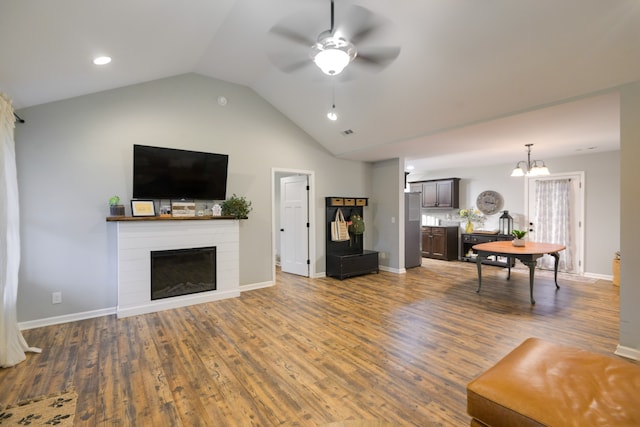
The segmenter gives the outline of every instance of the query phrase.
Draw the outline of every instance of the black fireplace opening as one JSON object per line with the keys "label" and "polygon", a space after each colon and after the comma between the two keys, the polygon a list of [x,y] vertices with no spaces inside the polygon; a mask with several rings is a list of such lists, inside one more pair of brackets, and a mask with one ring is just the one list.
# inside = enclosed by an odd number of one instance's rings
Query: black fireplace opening
{"label": "black fireplace opening", "polygon": [[155,251],[151,251],[151,300],[167,298],[216,290],[216,247],[202,247],[197,248]]}

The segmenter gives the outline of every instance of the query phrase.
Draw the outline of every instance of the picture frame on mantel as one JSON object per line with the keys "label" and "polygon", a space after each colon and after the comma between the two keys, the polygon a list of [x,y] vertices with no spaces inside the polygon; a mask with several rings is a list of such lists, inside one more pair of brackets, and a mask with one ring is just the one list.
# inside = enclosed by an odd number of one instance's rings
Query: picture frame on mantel
{"label": "picture frame on mantel", "polygon": [[131,200],[132,216],[137,217],[146,217],[155,216],[155,208],[153,200]]}
{"label": "picture frame on mantel", "polygon": [[195,203],[194,201],[171,201],[171,211],[173,217],[196,217]]}

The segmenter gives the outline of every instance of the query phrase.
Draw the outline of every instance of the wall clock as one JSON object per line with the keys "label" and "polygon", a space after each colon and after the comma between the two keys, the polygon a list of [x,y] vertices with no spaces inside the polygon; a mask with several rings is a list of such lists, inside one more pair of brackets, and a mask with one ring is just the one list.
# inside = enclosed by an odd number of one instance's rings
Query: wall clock
{"label": "wall clock", "polygon": [[477,207],[483,214],[488,215],[492,215],[500,211],[503,205],[503,198],[498,192],[489,190],[488,191],[484,191],[478,195],[476,202]]}

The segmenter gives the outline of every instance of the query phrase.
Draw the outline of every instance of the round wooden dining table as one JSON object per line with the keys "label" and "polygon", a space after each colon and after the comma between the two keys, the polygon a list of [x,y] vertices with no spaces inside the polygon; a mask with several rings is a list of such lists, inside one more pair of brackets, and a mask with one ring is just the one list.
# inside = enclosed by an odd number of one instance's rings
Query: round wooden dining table
{"label": "round wooden dining table", "polygon": [[525,245],[521,247],[514,246],[511,241],[493,241],[474,245],[472,248],[477,254],[476,260],[478,272],[478,288],[476,292],[480,292],[482,281],[482,261],[493,255],[507,258],[508,273],[507,280],[510,280],[510,275],[512,262],[512,258],[518,259],[529,268],[530,296],[530,300],[531,304],[535,304],[535,300],[533,296],[534,278],[534,274],[537,263],[537,259],[547,254],[551,255],[555,259],[554,268],[554,279],[557,290],[559,288],[557,279],[559,252],[567,248],[559,244],[532,242],[525,242]]}

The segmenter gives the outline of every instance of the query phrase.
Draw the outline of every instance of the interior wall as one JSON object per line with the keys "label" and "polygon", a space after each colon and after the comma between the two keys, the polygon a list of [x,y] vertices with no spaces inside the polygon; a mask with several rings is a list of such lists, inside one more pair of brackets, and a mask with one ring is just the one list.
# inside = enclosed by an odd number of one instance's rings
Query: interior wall
{"label": "interior wall", "polygon": [[640,288],[638,284],[640,276],[640,263],[637,262],[639,253],[638,246],[640,239],[640,228],[637,224],[640,210],[640,193],[638,186],[640,179],[640,171],[637,162],[640,157],[640,98],[640,82],[623,87],[621,94],[621,153],[620,172],[621,194],[625,196],[620,199],[621,211],[621,232],[620,295],[620,345],[625,348],[635,350],[635,358],[640,361]]}
{"label": "interior wall", "polygon": [[[585,171],[586,198],[585,203],[585,274],[612,276],[611,263],[615,252],[620,249],[620,182],[619,178],[620,164],[620,151],[589,154],[558,158],[544,159],[552,173]],[[514,165],[510,163],[483,167],[450,169],[428,172],[414,172],[409,175],[408,181],[460,177],[460,209],[476,206],[476,198],[482,191],[493,190],[501,194],[504,200],[503,210],[508,210],[514,221],[514,228],[526,228],[524,191],[525,187],[523,178],[509,177]],[[498,219],[502,212],[488,217],[484,228],[498,228]],[[458,210],[441,211],[430,209],[422,211],[435,216],[449,214],[455,219]]]}
{"label": "interior wall", "polygon": [[[115,249],[115,224],[106,222],[109,196],[119,195],[130,213],[129,201],[132,194],[132,145],[141,144],[230,154],[227,194],[246,196],[253,208],[248,220],[240,221],[240,286],[272,282],[272,267],[271,168],[314,170],[316,174],[316,219],[324,218],[324,197],[336,194],[370,195],[371,167],[365,163],[337,159],[249,88],[194,74],[187,74],[23,109],[17,113],[27,121],[16,128],[16,143],[21,215],[22,259],[18,300],[18,317],[21,322],[112,308],[117,304]],[[324,270],[324,225],[319,219],[313,231],[316,235],[317,269]],[[51,305],[51,292],[62,292],[62,304]],[[225,96],[229,102],[223,107],[217,104],[217,96]]]}
{"label": "interior wall", "polygon": [[[373,213],[372,217],[373,235],[371,246],[367,246],[367,240],[365,240],[365,248],[379,251],[379,264],[382,269],[395,272],[401,272],[404,267],[404,196],[403,189],[404,185],[403,166],[398,158],[373,163],[372,170],[373,197],[370,201],[370,209]],[[402,246],[400,243],[402,235]]]}

